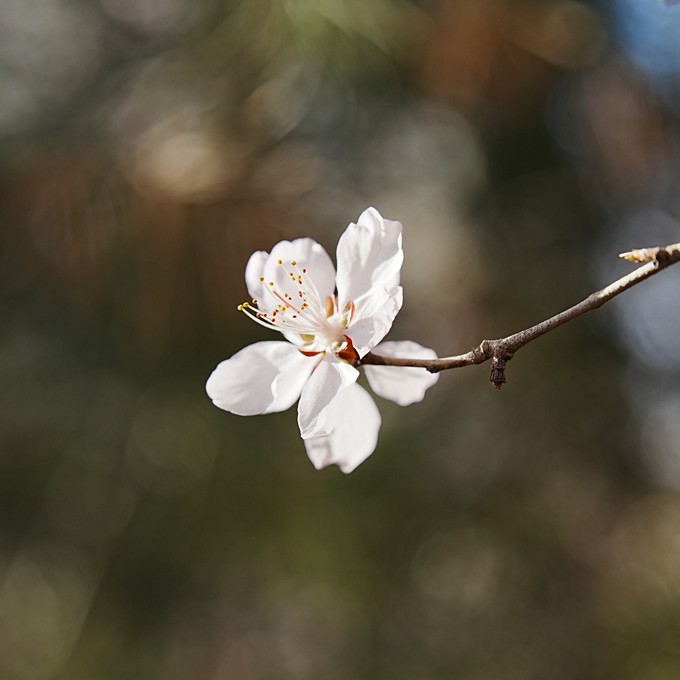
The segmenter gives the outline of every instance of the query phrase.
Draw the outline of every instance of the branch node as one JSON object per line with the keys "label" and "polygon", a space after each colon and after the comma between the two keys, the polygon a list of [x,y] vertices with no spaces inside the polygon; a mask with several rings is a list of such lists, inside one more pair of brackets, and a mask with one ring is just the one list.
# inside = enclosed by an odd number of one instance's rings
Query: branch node
{"label": "branch node", "polygon": [[483,340],[480,345],[473,348],[472,351],[473,360],[475,364],[483,363],[489,359],[493,354],[492,346],[491,341],[487,340]]}
{"label": "branch node", "polygon": [[674,257],[672,253],[669,248],[658,248],[654,258],[658,265],[665,266],[673,261]]}
{"label": "branch node", "polygon": [[489,379],[495,389],[500,390],[502,386],[506,381],[505,374],[506,359],[497,356],[493,356],[492,363]]}

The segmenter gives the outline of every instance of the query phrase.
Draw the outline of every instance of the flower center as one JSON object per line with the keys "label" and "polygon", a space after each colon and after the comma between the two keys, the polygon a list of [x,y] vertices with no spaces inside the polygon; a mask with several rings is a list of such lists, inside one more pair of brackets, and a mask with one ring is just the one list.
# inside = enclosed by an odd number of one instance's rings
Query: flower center
{"label": "flower center", "polygon": [[273,281],[265,281],[265,277],[260,277],[263,299],[243,303],[237,308],[259,324],[282,333],[303,352],[313,354],[330,351],[339,355],[352,344],[345,334],[354,313],[354,303],[350,302],[340,311],[337,306],[337,300],[335,296],[322,297],[305,267],[299,267],[295,259],[288,263],[278,260],[278,266],[284,269],[286,285],[278,285]]}

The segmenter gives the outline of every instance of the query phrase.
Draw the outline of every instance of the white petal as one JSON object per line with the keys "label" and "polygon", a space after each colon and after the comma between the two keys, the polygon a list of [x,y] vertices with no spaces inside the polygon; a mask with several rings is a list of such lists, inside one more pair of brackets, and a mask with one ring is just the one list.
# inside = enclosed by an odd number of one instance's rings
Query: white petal
{"label": "white petal", "polygon": [[332,354],[327,354],[304,386],[298,407],[298,422],[302,438],[325,435],[331,433],[332,427],[328,420],[329,407],[335,398],[350,385],[356,382],[360,372],[350,365],[338,359]]}
{"label": "white petal", "polygon": [[[262,275],[264,279],[264,286],[270,290],[275,289],[280,295],[289,294],[293,299],[294,303],[299,299],[298,294],[301,288],[300,284],[291,278],[292,273],[295,277],[302,276],[303,280],[302,288],[308,293],[316,288],[322,309],[327,296],[333,295],[335,287],[335,269],[329,256],[323,247],[310,238],[301,238],[293,241],[282,241],[274,247],[264,263]],[[272,310],[282,301],[269,293],[259,298],[265,309]]]}
{"label": "white petal", "polygon": [[220,363],[213,372],[206,383],[206,391],[216,406],[237,415],[254,415],[284,410],[290,407],[300,395],[303,387],[314,367],[318,363],[318,359],[302,355],[294,346],[287,342],[265,341],[245,347],[230,358]]}
{"label": "white petal", "polygon": [[293,352],[288,354],[280,366],[281,370],[273,384],[274,400],[267,409],[266,413],[282,412],[288,409],[299,399],[304,386],[315,368],[321,360],[320,356],[309,357],[302,354],[292,345],[286,342],[282,344],[293,348]]}
{"label": "white petal", "polygon": [[263,296],[263,284],[260,280],[264,273],[264,265],[269,255],[266,251],[256,251],[250,257],[246,266],[245,273],[245,278],[247,289],[251,298],[260,301]]}
{"label": "white petal", "polygon": [[354,315],[346,333],[352,341],[353,345],[361,358],[380,342],[390,330],[395,318],[403,303],[403,290],[398,286],[390,290],[383,288],[375,288],[369,296],[365,296],[358,301]]}
{"label": "white petal", "polygon": [[[364,369],[369,383],[374,392],[380,396],[403,406],[422,401],[427,390],[437,382],[440,374],[433,374],[423,368],[382,366],[366,365]],[[383,342],[372,351],[377,355],[391,357],[426,359],[434,359],[438,357],[432,349],[426,348],[412,341],[401,341],[397,342]]]}
{"label": "white petal", "polygon": [[339,307],[343,308],[347,302],[355,300],[375,287],[393,287],[398,284],[398,277],[403,260],[402,240],[401,236],[402,226],[400,222],[384,219],[375,208],[369,208],[360,215],[358,224],[350,224],[339,240],[337,248],[337,262],[338,266],[337,283]]}
{"label": "white petal", "polygon": [[350,473],[375,450],[382,418],[371,396],[357,384],[353,384],[340,393],[332,402],[329,417],[334,429],[330,435],[304,439],[308,456],[315,467],[320,469],[332,464],[338,465],[343,473]]}

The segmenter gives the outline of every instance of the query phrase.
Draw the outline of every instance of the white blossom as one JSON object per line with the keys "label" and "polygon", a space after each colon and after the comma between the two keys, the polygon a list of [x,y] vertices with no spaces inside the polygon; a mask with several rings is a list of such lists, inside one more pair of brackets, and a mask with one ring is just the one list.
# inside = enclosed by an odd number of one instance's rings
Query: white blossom
{"label": "white blossom", "polygon": [[[287,341],[264,341],[248,346],[218,365],[207,381],[206,390],[215,405],[236,415],[256,415],[286,410],[298,400],[298,424],[309,458],[317,469],[336,463],[345,474],[351,472],[375,450],[382,418],[369,394],[356,383],[359,373],[355,365],[370,351],[387,356],[414,358],[436,358],[435,352],[410,341],[380,343],[390,329],[404,299],[398,280],[403,260],[401,223],[383,218],[375,208],[369,208],[342,234],[337,247],[337,273],[325,249],[309,237],[278,243],[271,252],[257,251],[249,258],[244,275],[251,300],[238,308],[262,326],[281,332]],[[423,369],[367,365],[364,370],[371,388],[379,395],[404,406],[422,400],[427,389],[439,378]]]}

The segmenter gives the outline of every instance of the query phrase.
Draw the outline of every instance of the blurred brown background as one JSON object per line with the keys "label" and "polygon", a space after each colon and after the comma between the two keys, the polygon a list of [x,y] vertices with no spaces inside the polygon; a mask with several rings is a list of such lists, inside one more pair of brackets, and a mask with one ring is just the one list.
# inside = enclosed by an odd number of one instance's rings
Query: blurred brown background
{"label": "blurred brown background", "polygon": [[508,367],[509,384],[499,393],[488,387],[486,366],[446,372],[423,403],[404,410],[380,400],[383,423],[378,451],[352,475],[312,469],[299,438],[294,412],[244,420],[213,408],[203,384],[215,364],[247,343],[272,337],[234,309],[246,296],[242,273],[249,254],[286,238],[313,236],[332,253],[342,229],[370,204],[405,225],[404,307],[390,338],[415,340],[445,355],[465,351],[485,337],[499,337],[541,320],[631,269],[615,257],[620,250],[680,241],[680,6],[655,0],[622,0],[598,3],[546,0],[4,0],[0,35],[0,676],[3,680],[234,679],[522,680],[559,679],[678,680],[680,661],[680,267],[667,272],[524,349]]}

